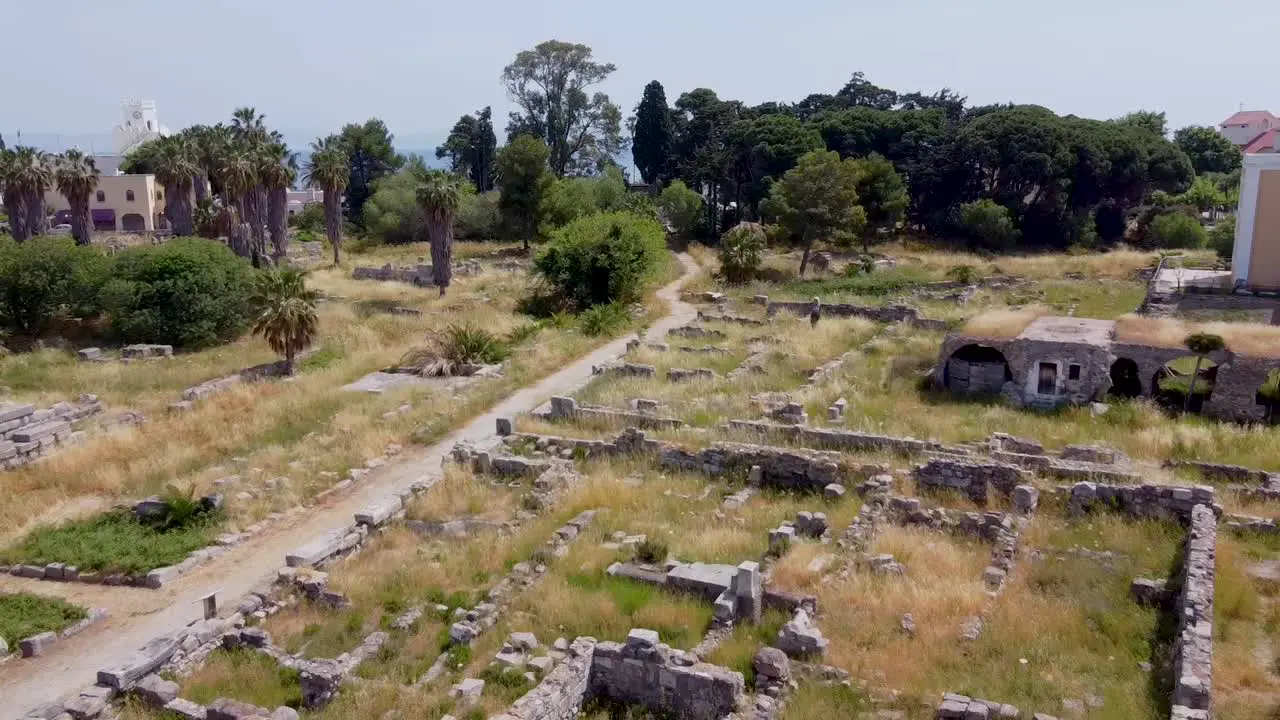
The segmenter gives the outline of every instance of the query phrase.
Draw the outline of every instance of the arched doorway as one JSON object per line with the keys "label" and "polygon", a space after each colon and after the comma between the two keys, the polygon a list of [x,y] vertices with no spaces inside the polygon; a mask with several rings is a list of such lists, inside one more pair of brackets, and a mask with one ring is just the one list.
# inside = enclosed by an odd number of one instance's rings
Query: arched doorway
{"label": "arched doorway", "polygon": [[126,232],[144,232],[146,228],[146,223],[145,219],[141,214],[133,213],[129,213],[122,216],[121,221],[122,230]]}
{"label": "arched doorway", "polygon": [[1115,397],[1129,399],[1139,397],[1142,393],[1142,386],[1139,368],[1134,360],[1127,358],[1118,358],[1112,365],[1110,369],[1110,377],[1111,385],[1110,394]]}
{"label": "arched doorway", "polygon": [[1211,398],[1218,370],[1216,363],[1206,358],[1199,361],[1199,373],[1195,374],[1197,363],[1197,356],[1187,355],[1170,361],[1154,374],[1152,380],[1152,392],[1158,403],[1168,408],[1180,411],[1185,409],[1191,412],[1200,412],[1204,405]]}
{"label": "arched doorway", "polygon": [[948,358],[944,373],[944,386],[955,392],[967,394],[999,394],[1006,382],[1012,381],[1012,374],[1006,358],[1000,351],[992,347],[975,344],[969,344],[958,349]]}

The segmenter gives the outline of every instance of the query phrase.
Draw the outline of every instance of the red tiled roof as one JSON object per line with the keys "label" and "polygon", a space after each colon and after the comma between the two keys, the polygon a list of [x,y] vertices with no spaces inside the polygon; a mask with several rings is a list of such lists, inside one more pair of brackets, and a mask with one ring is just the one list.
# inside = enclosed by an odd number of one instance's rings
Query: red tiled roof
{"label": "red tiled roof", "polygon": [[1241,111],[1234,114],[1222,122],[1221,125],[1251,125],[1269,119],[1276,119],[1269,111],[1261,110],[1259,111]]}
{"label": "red tiled roof", "polygon": [[1251,140],[1242,149],[1242,153],[1247,154],[1275,152],[1276,140],[1278,132],[1275,128],[1263,132]]}

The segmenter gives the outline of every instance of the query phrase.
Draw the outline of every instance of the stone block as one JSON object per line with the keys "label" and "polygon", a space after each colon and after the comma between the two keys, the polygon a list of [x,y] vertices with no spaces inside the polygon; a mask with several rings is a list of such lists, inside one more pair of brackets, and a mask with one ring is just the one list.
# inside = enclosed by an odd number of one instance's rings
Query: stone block
{"label": "stone block", "polygon": [[175,682],[166,680],[155,674],[151,674],[141,678],[132,691],[149,704],[161,708],[177,698],[180,686]]}
{"label": "stone block", "polygon": [[348,531],[346,528],[339,528],[322,534],[318,536],[286,556],[286,564],[290,567],[300,567],[313,565],[328,557],[337,553],[342,547]]}
{"label": "stone block", "polygon": [[241,701],[230,698],[217,698],[206,707],[206,720],[247,720],[251,718],[265,718],[270,714],[266,709]]}
{"label": "stone block", "polygon": [[771,680],[784,681],[788,680],[790,676],[790,660],[786,654],[777,648],[769,647],[762,647],[754,656],[752,664],[757,674]]}
{"label": "stone block", "polygon": [[176,717],[185,720],[206,720],[206,711],[204,707],[200,705],[185,699],[178,698],[165,704],[164,710]]}
{"label": "stone block", "polygon": [[503,437],[509,436],[513,433],[512,419],[508,417],[500,417],[496,419],[496,434]]}
{"label": "stone block", "polygon": [[508,643],[517,650],[522,652],[531,650],[539,647],[539,643],[535,635],[529,632],[512,632],[508,638]]}
{"label": "stone block", "polygon": [[392,496],[366,506],[356,513],[354,518],[356,523],[371,527],[378,527],[382,525],[403,508],[403,501],[397,496]]}
{"label": "stone block", "polygon": [[36,442],[59,433],[70,431],[70,424],[64,421],[49,421],[25,426],[13,432],[9,439],[18,444]]}
{"label": "stone block", "polygon": [[101,349],[97,347],[90,347],[88,348],[83,348],[77,351],[77,356],[80,361],[97,361],[103,359],[103,354]]}
{"label": "stone block", "polygon": [[299,713],[292,708],[285,706],[280,706],[268,716],[268,720],[299,720]]}
{"label": "stone block", "polygon": [[58,639],[57,633],[51,632],[45,632],[20,640],[19,645],[20,653],[23,658],[39,657],[45,653]]}
{"label": "stone block", "polygon": [[841,485],[837,483],[831,483],[823,488],[824,497],[829,500],[837,500],[843,497],[846,491],[846,489]]}
{"label": "stone block", "polygon": [[64,703],[64,710],[75,720],[92,720],[102,715],[107,708],[108,702],[107,698],[82,695]]}
{"label": "stone block", "polygon": [[179,576],[183,570],[178,566],[169,566],[154,569],[148,572],[144,580],[144,586],[151,589],[158,589],[171,582]]}
{"label": "stone block", "polygon": [[629,631],[626,642],[626,645],[631,648],[635,648],[656,647],[660,641],[660,637],[657,631],[645,629],[636,628]]}
{"label": "stone block", "polygon": [[3,423],[28,417],[35,412],[34,406],[29,404],[5,403],[0,405],[0,423]]}

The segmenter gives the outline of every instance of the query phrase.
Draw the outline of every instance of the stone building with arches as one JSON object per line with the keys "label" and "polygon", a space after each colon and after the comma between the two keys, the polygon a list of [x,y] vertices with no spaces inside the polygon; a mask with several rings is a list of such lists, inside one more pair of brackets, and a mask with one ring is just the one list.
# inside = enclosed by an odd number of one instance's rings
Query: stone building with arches
{"label": "stone building with arches", "polygon": [[[1156,397],[1161,379],[1177,372],[1170,365],[1190,354],[1184,346],[1131,341],[1123,332],[1117,333],[1117,321],[1069,317],[1046,316],[1037,318],[1012,337],[986,337],[960,333],[949,335],[943,342],[933,376],[935,386],[970,395],[1001,395],[1017,405],[1043,408],[1105,400],[1109,397]],[[1268,417],[1268,404],[1258,393],[1273,372],[1280,371],[1280,343],[1274,343],[1274,353],[1250,354],[1232,351],[1229,336],[1226,349],[1210,355],[1202,374],[1213,386],[1200,411],[1207,416],[1244,422],[1262,421]]]}
{"label": "stone building with arches", "polygon": [[[100,175],[96,191],[90,195],[90,212],[95,231],[104,232],[151,232],[165,227],[164,213],[165,205],[164,191],[153,175]],[[69,223],[70,207],[66,197],[55,189],[50,189],[45,194],[46,207],[54,211],[56,224]]]}

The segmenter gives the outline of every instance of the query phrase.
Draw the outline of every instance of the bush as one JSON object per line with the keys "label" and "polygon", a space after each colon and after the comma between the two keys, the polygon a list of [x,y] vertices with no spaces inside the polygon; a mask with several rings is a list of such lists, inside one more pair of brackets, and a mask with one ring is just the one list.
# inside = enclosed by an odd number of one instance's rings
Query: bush
{"label": "bush", "polygon": [[662,228],[657,222],[626,213],[602,213],[578,219],[555,233],[548,245],[537,257],[535,266],[546,282],[559,294],[582,308],[615,302],[630,302],[639,299],[645,283],[660,266],[665,249],[665,238]]}
{"label": "bush", "polygon": [[312,203],[304,206],[302,210],[288,218],[288,226],[299,230],[304,230],[323,235],[325,230],[323,203]]}
{"label": "bush", "polygon": [[71,238],[37,237],[20,244],[5,236],[0,242],[0,317],[7,328],[26,335],[38,336],[59,318],[82,319],[95,315],[99,308],[99,293],[110,272],[110,261],[96,247],[77,246]]}
{"label": "bush", "polygon": [[620,303],[611,303],[592,307],[583,312],[580,319],[581,327],[584,334],[591,337],[607,336],[614,335],[626,325],[630,318],[626,306]]}
{"label": "bush", "polygon": [[981,279],[981,275],[975,266],[966,264],[962,264],[947,271],[946,276],[948,279],[966,284],[972,284],[977,282]]}
{"label": "bush", "polygon": [[446,330],[446,346],[445,350],[447,358],[457,364],[491,364],[503,361],[508,355],[508,350],[499,339],[487,330],[470,323],[459,325],[450,325]]}
{"label": "bush", "polygon": [[766,241],[764,229],[760,224],[743,222],[739,224],[724,234],[720,244],[720,258],[722,274],[729,283],[742,283],[753,279],[759,270]]}
{"label": "bush", "polygon": [[400,244],[414,242],[425,238],[426,214],[416,200],[417,178],[410,170],[402,170],[396,174],[378,181],[372,194],[364,206],[363,215],[366,234],[380,242],[390,244]]}
{"label": "bush", "polygon": [[200,239],[175,239],[163,245],[134,248],[121,253],[116,260],[112,278],[103,289],[103,304],[110,317],[112,330],[122,341],[162,343],[189,348],[198,348],[232,340],[242,334],[250,321],[250,300],[253,290],[253,268],[219,242]]}
{"label": "bush", "polygon": [[1007,249],[1013,246],[1021,235],[1013,221],[1008,209],[989,199],[984,199],[959,205],[957,223],[962,231],[973,244],[979,247],[996,250]]}
{"label": "bush", "polygon": [[1161,214],[1152,220],[1148,233],[1149,240],[1155,247],[1187,249],[1204,247],[1207,241],[1207,234],[1198,219],[1180,212]]}
{"label": "bush", "polygon": [[669,554],[669,549],[667,544],[660,540],[648,537],[637,546],[636,553],[637,559],[644,563],[655,564],[665,562]]}
{"label": "bush", "polygon": [[689,188],[682,180],[676,180],[662,190],[658,197],[657,206],[667,221],[676,232],[686,236],[694,236],[702,229],[704,214],[704,205],[702,195]]}
{"label": "bush", "polygon": [[1207,234],[1207,240],[1209,248],[1215,251],[1220,258],[1231,259],[1234,247],[1236,223],[1236,216],[1224,216],[1217,223]]}
{"label": "bush", "polygon": [[455,235],[457,239],[474,240],[488,240],[498,238],[500,234],[501,220],[498,204],[500,195],[496,190],[481,194],[468,192],[462,198],[455,221]]}

